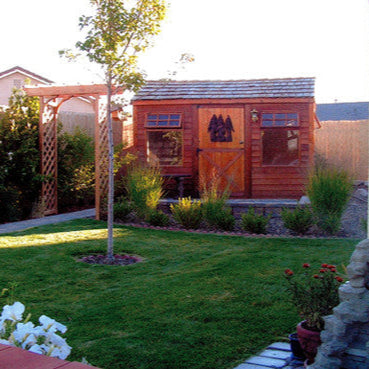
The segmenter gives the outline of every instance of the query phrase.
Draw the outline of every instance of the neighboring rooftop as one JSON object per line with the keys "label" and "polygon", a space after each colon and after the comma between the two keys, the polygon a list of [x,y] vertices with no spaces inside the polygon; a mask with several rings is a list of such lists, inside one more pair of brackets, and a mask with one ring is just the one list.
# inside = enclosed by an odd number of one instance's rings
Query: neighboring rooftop
{"label": "neighboring rooftop", "polygon": [[314,78],[287,78],[283,79],[260,79],[256,80],[204,81],[148,81],[133,98],[132,101],[145,100],[192,99],[233,99],[256,98],[310,98],[314,97]]}
{"label": "neighboring rooftop", "polygon": [[369,102],[351,102],[349,103],[339,103],[321,104],[317,104],[316,112],[319,120],[322,121],[346,121],[365,120],[369,120]]}
{"label": "neighboring rooftop", "polygon": [[15,66],[15,67],[9,69],[2,72],[0,72],[0,78],[2,78],[12,74],[18,72],[26,76],[27,77],[35,79],[41,81],[39,82],[50,84],[54,82],[50,80],[32,72],[23,68],[19,66]]}

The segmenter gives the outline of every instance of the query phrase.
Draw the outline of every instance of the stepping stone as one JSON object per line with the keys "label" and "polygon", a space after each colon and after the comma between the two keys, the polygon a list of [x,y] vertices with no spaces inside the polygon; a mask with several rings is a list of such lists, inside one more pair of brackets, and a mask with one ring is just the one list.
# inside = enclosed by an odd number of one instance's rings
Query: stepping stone
{"label": "stepping stone", "polygon": [[244,364],[241,364],[235,368],[233,369],[271,369],[271,367],[267,366],[269,367],[257,365],[246,363],[242,363]]}
{"label": "stepping stone", "polygon": [[286,351],[291,352],[291,348],[289,343],[283,342],[276,342],[267,347],[269,348],[267,349],[273,349]]}
{"label": "stepping stone", "polygon": [[260,356],[265,357],[274,358],[282,360],[285,360],[289,358],[291,354],[289,351],[279,350],[275,350],[267,349],[261,353],[260,352]]}
{"label": "stepping stone", "polygon": [[255,356],[248,359],[247,359],[246,363],[253,364],[255,364],[269,368],[282,368],[287,365],[285,360],[259,356]]}

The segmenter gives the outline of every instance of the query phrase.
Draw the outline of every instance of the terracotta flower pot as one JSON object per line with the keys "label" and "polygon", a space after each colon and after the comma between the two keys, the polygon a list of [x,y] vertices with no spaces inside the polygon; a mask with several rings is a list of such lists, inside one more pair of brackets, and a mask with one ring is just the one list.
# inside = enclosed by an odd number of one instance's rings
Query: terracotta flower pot
{"label": "terracotta flower pot", "polygon": [[321,343],[320,335],[320,331],[312,331],[307,329],[302,326],[304,322],[300,322],[297,326],[297,334],[301,347],[304,352],[309,364],[313,364],[316,354],[317,354],[317,350]]}

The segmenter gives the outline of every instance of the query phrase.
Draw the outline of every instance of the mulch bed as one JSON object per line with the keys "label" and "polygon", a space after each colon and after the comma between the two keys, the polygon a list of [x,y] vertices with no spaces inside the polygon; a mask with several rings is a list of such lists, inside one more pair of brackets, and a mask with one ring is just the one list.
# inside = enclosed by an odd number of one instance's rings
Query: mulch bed
{"label": "mulch bed", "polygon": [[100,254],[98,255],[91,255],[85,256],[79,259],[78,261],[83,262],[89,264],[113,265],[117,265],[124,266],[133,264],[143,261],[140,257],[132,255],[124,254],[117,254],[113,255],[113,259],[109,259],[107,255],[104,255]]}

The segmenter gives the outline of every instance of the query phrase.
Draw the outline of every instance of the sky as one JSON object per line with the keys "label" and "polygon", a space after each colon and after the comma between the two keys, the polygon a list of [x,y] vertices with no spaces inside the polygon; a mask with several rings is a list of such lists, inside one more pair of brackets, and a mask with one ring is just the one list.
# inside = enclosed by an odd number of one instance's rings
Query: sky
{"label": "sky", "polygon": [[[153,46],[140,57],[140,67],[145,70],[149,79],[169,78],[168,71],[178,70],[175,79],[198,80],[208,79],[213,80],[305,77],[316,77],[315,97],[318,103],[361,101],[369,101],[369,0],[170,0],[167,17],[162,26],[162,32],[154,40]],[[0,0],[0,35],[1,43],[0,72],[18,65],[59,84],[96,83],[102,82],[94,65],[82,61],[71,63],[59,57],[58,50],[72,48],[76,42],[84,39],[78,27],[78,16],[91,13],[88,0]],[[183,53],[192,54],[195,60],[181,69],[176,62]]]}

